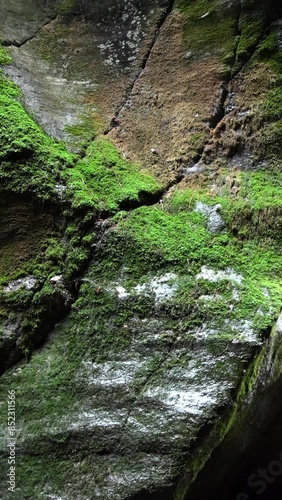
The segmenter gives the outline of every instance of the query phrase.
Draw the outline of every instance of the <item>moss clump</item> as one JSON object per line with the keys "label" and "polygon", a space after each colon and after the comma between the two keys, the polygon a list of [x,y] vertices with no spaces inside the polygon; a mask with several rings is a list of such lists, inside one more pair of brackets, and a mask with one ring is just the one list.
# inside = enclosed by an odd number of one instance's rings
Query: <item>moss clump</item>
{"label": "moss clump", "polygon": [[238,71],[244,62],[246,62],[251,55],[262,36],[264,31],[264,20],[262,16],[254,17],[247,14],[243,14],[241,18],[239,23],[240,35],[236,51],[236,57],[235,66],[233,71],[236,72]]}
{"label": "moss clump", "polygon": [[98,133],[102,128],[102,123],[97,113],[93,113],[93,116],[81,116],[79,122],[75,125],[69,125],[65,127],[65,131],[74,138],[78,140],[75,141],[76,147],[85,147],[92,140],[96,137]]}
{"label": "moss clump", "polygon": [[[17,87],[0,73],[0,118],[1,122],[0,137],[0,158],[1,162],[0,171],[1,187],[2,191],[12,191],[18,193],[28,192],[41,199],[47,199],[54,198],[55,192],[55,186],[60,180],[60,173],[64,168],[73,164],[74,158],[66,149],[63,144],[57,143],[46,135],[35,122],[31,119],[17,99],[20,95]],[[2,55],[1,62],[6,64],[9,59]]]}
{"label": "moss clump", "polygon": [[[54,198],[56,183],[60,182],[60,173],[66,167],[73,166],[74,158],[66,149],[64,144],[58,143],[47,136],[26,112],[18,100],[20,94],[19,89],[0,72],[0,119],[1,123],[0,136],[0,159],[1,163],[0,170],[1,187],[2,191],[12,191],[18,193],[28,192],[37,198],[46,200]],[[1,46],[0,59],[0,64],[7,64],[11,60]]]}
{"label": "moss clump", "polygon": [[[0,216],[7,230],[8,237],[0,251],[0,282],[4,287],[9,280],[31,275],[38,279],[38,289],[27,294],[23,291],[6,296],[2,294],[3,309],[6,315],[8,306],[17,313],[23,313],[24,319],[21,323],[22,338],[18,343],[22,350],[30,352],[32,344],[36,345],[41,338],[41,333],[46,331],[69,308],[71,299],[69,292],[73,293],[73,278],[82,272],[90,254],[93,241],[93,222],[100,212],[114,212],[126,204],[138,203],[142,197],[157,193],[160,187],[156,180],[138,166],[124,160],[112,144],[103,137],[98,139],[88,147],[85,158],[81,159],[69,153],[63,143],[59,143],[48,137],[26,112],[19,100],[20,93],[17,87],[0,73],[0,164],[1,191],[11,197],[11,205],[6,212],[0,209]],[[85,118],[81,128],[72,131],[73,134],[81,135],[87,125],[89,139],[95,132],[91,122]],[[50,286],[50,280],[55,274],[64,276],[63,291]],[[9,58],[5,51],[1,49],[1,63],[9,63]],[[18,210],[26,215],[22,222],[16,223]],[[34,208],[39,214],[35,221]],[[45,213],[45,223],[41,223]]]}
{"label": "moss clump", "polygon": [[277,75],[281,74],[282,68],[282,56],[281,52],[279,48],[278,39],[278,34],[275,27],[272,26],[269,33],[262,39],[255,52],[253,59],[253,65],[259,62],[263,62],[268,68],[271,68],[273,74]]}
{"label": "moss clump", "polygon": [[258,131],[255,138],[254,151],[256,155],[257,159],[261,160],[262,158],[273,159],[278,157],[281,158],[281,154],[282,150],[281,148],[282,142],[282,125],[281,121],[276,123],[266,124],[265,127]]}
{"label": "moss clump", "polygon": [[[16,371],[13,377],[14,388],[18,394],[19,420],[24,419],[25,433],[42,437],[37,444],[33,439],[22,445],[29,461],[29,450],[36,446],[37,454],[56,454],[59,463],[63,463],[63,446],[68,443],[69,431],[60,432],[60,425],[65,427],[67,422],[73,422],[84,404],[88,405],[96,391],[95,384],[86,384],[82,374],[83,366],[82,360],[95,364],[114,359],[124,359],[124,352],[134,345],[144,324],[147,330],[146,343],[151,341],[151,327],[142,322],[154,317],[154,334],[159,333],[156,354],[134,381],[134,398],[149,376],[159,376],[176,364],[187,363],[187,353],[164,362],[160,351],[161,347],[166,356],[172,345],[172,339],[181,338],[182,342],[193,338],[195,328],[205,324],[212,324],[214,328],[209,346],[215,357],[235,341],[240,345],[240,330],[238,334],[229,326],[239,320],[239,329],[246,329],[244,321],[252,321],[257,332],[264,332],[273,321],[281,305],[282,293],[281,258],[271,243],[249,239],[242,244],[226,229],[225,233],[212,234],[208,231],[205,217],[193,211],[197,200],[213,205],[221,199],[223,216],[227,216],[232,206],[242,207],[227,196],[213,197],[203,188],[192,190],[175,190],[162,206],[142,207],[125,217],[125,213],[116,214],[115,221],[119,223],[109,231],[97,249],[94,262],[82,285],[79,299],[73,308],[71,323],[40,352],[32,360],[23,370]],[[219,442],[233,426],[244,397],[252,391],[262,360],[258,359],[240,387],[235,407],[217,426],[206,448],[200,448],[189,469],[195,476],[204,464],[213,446]],[[168,271],[177,274],[178,287],[172,299],[156,306],[153,294],[135,294],[136,285],[144,286],[150,278]],[[227,278],[214,282],[196,277],[204,265],[219,271],[231,265],[235,272],[243,277],[242,283],[235,284]],[[264,185],[270,180],[254,172],[251,184],[243,187],[241,196],[249,192],[255,206],[259,207],[259,184]],[[117,294],[116,286],[123,286],[128,293],[127,297],[120,299]],[[32,394],[35,408],[31,408],[26,402],[26,394]],[[52,416],[51,428],[46,431],[46,415]],[[68,229],[69,238],[74,236],[74,227],[70,225]],[[39,481],[45,481],[45,475],[38,469]],[[235,287],[240,299],[231,299]],[[218,362],[218,373],[227,366]],[[214,297],[211,301],[203,301],[203,296]],[[244,347],[246,357],[250,355],[249,347]],[[44,292],[47,297],[53,292],[45,288]],[[24,474],[24,467],[20,466],[19,474]],[[53,488],[56,482],[49,480]],[[52,424],[56,430],[52,435]],[[65,482],[62,474],[59,479]],[[62,358],[67,362],[62,365]]]}
{"label": "moss clump", "polygon": [[266,64],[271,66],[273,70],[277,73],[280,69],[281,71],[282,57],[281,53],[278,49],[278,45],[277,32],[273,31],[262,40],[256,51],[255,55],[255,59],[262,61]]}
{"label": "moss clump", "polygon": [[266,118],[271,121],[278,120],[282,119],[282,86],[279,85],[279,86],[272,89],[268,92],[264,105],[264,107],[263,111]]}
{"label": "moss clump", "polygon": [[7,52],[1,44],[0,45],[0,65],[6,65],[10,63],[11,61],[11,59]]}
{"label": "moss clump", "polygon": [[[170,197],[162,207],[143,207],[136,210],[126,219],[121,221],[118,226],[118,232],[124,240],[127,233],[133,240],[147,266],[150,261],[155,269],[157,261],[159,268],[169,267],[182,274],[186,268],[190,278],[183,282],[183,287],[179,287],[179,307],[183,312],[193,308],[198,319],[212,319],[224,316],[235,320],[246,319],[253,321],[257,328],[261,331],[269,326],[278,313],[281,306],[282,292],[281,258],[277,248],[278,243],[275,239],[275,232],[268,231],[268,224],[261,224],[261,233],[251,234],[245,239],[238,233],[234,236],[234,220],[238,226],[241,217],[241,228],[249,226],[243,215],[247,203],[254,222],[260,213],[263,193],[269,193],[269,207],[277,187],[269,186],[263,175],[254,174],[255,178],[248,185],[249,201],[244,200],[244,193],[242,189],[242,198],[238,201],[222,197],[211,197],[208,193],[189,190],[185,192],[176,191],[175,195]],[[208,284],[205,280],[195,281],[195,275],[200,272],[203,265],[209,268],[220,270],[230,268],[244,278],[240,286],[240,301],[234,305],[234,312],[230,314],[229,307],[232,302],[232,286],[226,280],[223,287],[217,282]],[[214,234],[207,229],[206,220],[204,216],[194,211],[196,199],[211,206],[221,202],[222,208],[222,216],[231,229]],[[199,296],[218,295],[218,301],[197,302]],[[132,261],[130,255],[126,255],[126,260]],[[117,241],[114,245],[120,247]],[[279,203],[278,198],[274,204]]]}
{"label": "moss clump", "polygon": [[10,190],[19,193],[29,192],[34,194],[38,198],[43,199],[47,199],[55,195],[55,184],[59,182],[60,178],[60,171],[66,166],[71,166],[73,162],[73,156],[67,152],[64,146],[56,143],[46,136],[42,131],[27,114],[20,103],[16,102],[11,96],[11,89],[8,83],[8,91],[0,96],[0,117],[1,123],[0,138],[1,144],[0,153],[1,165],[0,176],[2,184],[2,190]]}
{"label": "moss clump", "polygon": [[140,198],[140,193],[156,193],[161,187],[154,178],[146,172],[141,170],[139,166],[131,163],[123,159],[120,152],[104,137],[100,137],[89,146],[85,158],[77,163],[75,168],[66,172],[65,177],[68,184],[68,194],[72,201],[73,207],[78,208],[87,207],[102,210],[112,211],[117,210],[124,203],[138,202]]}
{"label": "moss clump", "polygon": [[195,132],[189,136],[189,143],[190,143],[188,147],[190,146],[191,152],[192,154],[194,152],[196,156],[203,148],[208,138],[208,134],[205,132]]}

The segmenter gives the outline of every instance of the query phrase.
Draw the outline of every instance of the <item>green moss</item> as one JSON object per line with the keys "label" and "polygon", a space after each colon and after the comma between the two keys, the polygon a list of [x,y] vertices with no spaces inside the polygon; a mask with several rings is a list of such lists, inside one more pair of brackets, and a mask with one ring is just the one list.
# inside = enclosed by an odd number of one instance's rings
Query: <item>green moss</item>
{"label": "green moss", "polygon": [[64,15],[71,14],[74,10],[76,6],[76,0],[63,0],[63,1],[60,5],[58,12],[60,15]]}
{"label": "green moss", "polygon": [[91,116],[80,116],[79,118],[80,122],[75,125],[69,125],[65,127],[65,131],[74,138],[78,140],[75,143],[76,147],[85,147],[89,142],[93,140],[102,129],[102,122],[97,113],[95,113]]}
{"label": "green moss", "polygon": [[[81,286],[80,297],[73,308],[71,328],[56,332],[56,344],[51,342],[22,370],[16,370],[13,375],[13,388],[17,391],[19,418],[25,421],[27,435],[42,436],[48,421],[58,423],[63,414],[73,415],[79,408],[81,395],[90,395],[83,382],[76,383],[82,359],[104,360],[112,353],[123,355],[137,332],[128,324],[134,310],[134,320],[141,325],[142,319],[155,316],[171,332],[173,339],[180,334],[192,337],[195,328],[206,323],[218,327],[213,333],[214,349],[221,349],[230,341],[239,340],[229,322],[251,321],[256,332],[265,333],[280,310],[282,297],[282,258],[279,249],[279,234],[277,228],[281,228],[281,174],[279,170],[235,173],[240,187],[237,197],[230,196],[230,186],[223,187],[218,196],[212,196],[206,186],[172,191],[162,205],[146,206],[129,213],[118,209],[140,202],[144,196],[157,193],[162,187],[137,165],[124,160],[121,155],[107,139],[99,137],[87,150],[85,157],[74,164],[74,159],[63,146],[49,139],[29,117],[16,99],[18,89],[1,77],[0,84],[2,93],[0,117],[4,127],[0,130],[3,186],[6,190],[22,193],[32,193],[34,197],[49,201],[55,199],[55,184],[61,181],[67,185],[65,214],[67,218],[66,239],[62,240],[63,228],[39,240],[34,247],[43,257],[28,256],[29,263],[20,268],[20,273],[30,272],[41,278],[40,289],[33,293],[23,290],[5,297],[0,316],[4,317],[7,306],[15,306],[19,309],[31,308],[23,324],[25,332],[36,332],[45,317],[53,313],[52,308],[58,297],[58,291],[50,285],[49,276],[62,273],[69,281],[82,269],[89,257],[93,236],[88,227],[100,211],[115,213],[114,220],[117,226],[111,229],[95,248],[95,263]],[[202,51],[219,49],[225,56],[225,62],[231,64],[234,57],[234,37],[235,29],[233,17],[223,19],[216,2],[182,0],[178,5],[187,18],[185,37],[190,49]],[[18,486],[24,485],[31,470],[30,495],[34,495],[34,486],[61,481],[63,486],[74,465],[71,461],[48,461],[48,468],[42,459],[35,463],[30,456],[19,468]],[[136,297],[135,289],[138,284],[146,285],[151,276],[174,271],[177,275],[177,290],[172,301],[155,307],[152,292]],[[253,391],[262,363],[260,355],[247,373],[238,392],[235,406],[216,430],[215,446],[233,428],[245,398]],[[237,53],[238,65],[249,56],[260,35],[261,24],[243,22]],[[226,223],[226,230],[213,234],[208,230],[206,217],[194,211],[196,200],[211,205],[222,204],[221,214]],[[273,135],[274,127],[280,134],[280,87],[270,90],[264,109],[268,120],[269,136]],[[242,283],[235,283],[227,277],[214,282],[197,277],[203,265],[217,271],[231,268],[242,277]],[[43,437],[38,445],[32,441],[33,453],[49,453],[62,440],[68,442],[68,434],[61,438],[58,432],[52,439]],[[210,443],[195,456],[190,470],[194,479],[211,453],[212,447]],[[163,362],[158,353],[148,366],[144,377],[155,373]],[[196,151],[205,140],[205,134],[195,133],[190,139]],[[115,288],[121,281],[130,295],[124,300],[118,299]],[[260,46],[261,58],[273,50],[273,40],[269,40]],[[160,340],[170,349],[171,335],[166,332]],[[61,13],[68,12],[73,2],[63,2]],[[30,348],[30,338],[23,338],[23,349]],[[83,129],[71,129],[74,135],[80,136]],[[10,258],[9,248],[4,266]],[[238,291],[239,299],[234,298],[234,291]],[[179,358],[170,363],[182,363]],[[10,251],[16,253],[18,245]],[[205,296],[214,300],[204,300]]]}
{"label": "green moss", "polygon": [[255,54],[254,61],[263,61],[267,66],[271,68],[273,72],[277,74],[281,73],[282,65],[282,56],[278,46],[278,39],[276,31],[272,31],[269,35],[264,38],[258,47]]}
{"label": "green moss", "polygon": [[141,170],[139,166],[124,160],[116,148],[106,138],[100,137],[89,146],[86,157],[77,163],[74,169],[67,172],[65,176],[68,186],[68,193],[74,208],[91,207],[100,210],[117,210],[119,206],[124,202],[137,202],[140,198],[140,193],[155,193],[161,188],[155,179],[146,172]]}
{"label": "green moss", "polygon": [[234,71],[236,72],[247,59],[249,58],[262,36],[264,31],[264,21],[263,17],[258,16],[257,18],[244,13],[240,19],[240,36],[236,51],[236,58]]}
{"label": "green moss", "polygon": [[267,123],[257,131],[252,141],[253,149],[256,156],[257,160],[267,159],[270,160],[274,160],[281,159],[282,147],[282,120],[278,120],[277,122]]}
{"label": "green moss", "polygon": [[4,47],[0,44],[0,65],[6,65],[10,63],[11,62],[11,58],[8,54]]}
{"label": "green moss", "polygon": [[[184,315],[188,314],[198,320],[220,320],[224,317],[236,320],[251,320],[259,332],[268,328],[278,313],[281,306],[282,292],[281,257],[265,225],[260,228],[266,232],[249,238],[244,242],[227,231],[213,235],[207,228],[205,217],[194,211],[196,199],[212,205],[220,202],[222,206],[222,217],[232,226],[234,220],[239,220],[242,203],[218,197],[214,198],[204,193],[188,190],[184,192],[177,192],[161,207],[142,207],[136,210],[126,219],[118,224],[117,234],[121,236],[121,242],[129,235],[145,267],[153,269],[168,267],[182,273],[188,273],[189,278],[179,282],[177,314]],[[244,279],[239,287],[240,295],[240,303],[234,303],[234,311],[229,311],[229,305],[233,303],[231,286],[228,278],[222,283],[208,283],[204,280],[195,281],[195,276],[200,270],[202,265],[215,269],[226,269],[231,267]],[[273,198],[273,191],[277,188],[268,186],[262,175],[254,174],[253,182],[247,187],[249,195],[253,193],[254,204],[252,209],[259,214],[265,191],[269,194],[269,207]],[[115,250],[123,245],[122,258],[130,262],[130,267],[134,268],[131,245],[129,253],[125,255],[124,243],[119,243],[117,238],[114,245]],[[218,295],[218,300],[205,302],[197,300],[201,295]],[[265,289],[270,297],[266,298]],[[264,191],[260,188],[264,182]],[[227,332],[228,337],[233,332]]]}
{"label": "green moss", "polygon": [[208,136],[208,134],[204,132],[197,132],[199,133],[194,133],[189,136],[189,140],[192,151],[191,152],[195,151],[195,154],[198,154],[202,149],[206,143]]}
{"label": "green moss", "polygon": [[[50,278],[56,274],[64,276],[65,284],[71,291],[74,277],[82,273],[91,252],[91,245],[93,241],[93,223],[99,212],[105,210],[114,212],[124,203],[138,203],[144,195],[157,192],[160,188],[157,182],[139,167],[124,160],[112,144],[104,138],[99,138],[87,149],[85,159],[79,160],[68,152],[64,144],[58,143],[47,136],[26,112],[18,99],[20,93],[16,86],[0,74],[0,163],[1,193],[14,194],[15,211],[0,214],[7,233],[14,235],[0,248],[0,283],[4,285],[10,280],[30,274],[38,278],[38,289],[28,293],[22,290],[17,293],[5,295],[1,297],[5,312],[8,307],[17,312],[25,312],[21,327],[24,334],[19,343],[22,351],[30,353],[33,343],[37,344],[36,337],[42,328],[58,319],[68,307],[70,298],[63,292],[50,286]],[[49,213],[41,225],[41,215],[35,221],[31,202],[48,202]],[[56,189],[56,184],[68,186],[64,193],[65,209],[63,223],[56,223],[61,217],[61,200]],[[85,129],[85,119],[82,128],[72,132],[80,135]],[[87,122],[89,137],[93,132],[92,123]],[[9,59],[3,51],[1,62],[7,63]],[[56,206],[56,216],[51,217],[52,207]],[[16,211],[23,211],[23,221]],[[30,203],[25,202],[26,197],[31,198]],[[65,226],[67,238],[63,239]],[[36,211],[43,209],[40,204]]]}
{"label": "green moss", "polygon": [[[218,326],[218,332],[214,332],[209,346],[214,355],[222,351],[228,342],[238,341],[236,334],[224,321],[253,320],[255,331],[263,331],[269,327],[281,306],[282,291],[281,282],[281,257],[268,241],[263,240],[259,242],[251,238],[240,245],[238,239],[227,230],[221,234],[212,234],[208,231],[206,217],[194,212],[196,200],[213,205],[221,201],[223,215],[239,207],[247,194],[254,200],[254,206],[260,207],[260,186],[264,186],[261,196],[265,196],[271,178],[255,172],[249,174],[252,180],[242,188],[242,200],[237,202],[227,195],[212,197],[205,187],[172,192],[162,206],[143,207],[133,211],[126,218],[124,213],[116,214],[117,227],[111,229],[96,250],[95,259],[81,287],[80,296],[73,309],[71,322],[61,332],[56,331],[54,338],[23,370],[16,371],[13,380],[19,407],[19,421],[24,421],[26,435],[41,436],[39,442],[32,438],[25,446],[26,464],[30,465],[28,453],[30,449],[40,454],[56,455],[59,464],[69,467],[63,458],[69,438],[68,432],[60,433],[60,425],[67,426],[63,414],[72,422],[83,404],[94,400],[95,388],[81,376],[81,359],[95,363],[124,356],[125,352],[138,337],[143,319],[153,318],[159,322],[163,337],[158,340],[158,349],[161,343],[166,354],[175,338],[183,340],[193,337],[194,328],[205,323]],[[248,373],[238,392],[238,400],[216,427],[209,440],[194,453],[194,458],[189,465],[189,478],[195,478],[213,450],[234,426],[240,415],[244,399],[254,388],[261,365],[261,358]],[[155,306],[152,294],[134,295],[136,284],[145,284],[151,277],[168,271],[178,273],[178,288],[172,300],[165,304]],[[231,267],[244,277],[242,284],[232,284],[228,278],[215,282],[195,278],[203,265],[217,269]],[[152,375],[156,378],[171,365],[164,365],[162,356],[157,352],[143,372],[132,384],[136,392],[140,391],[147,377]],[[63,472],[59,470],[61,485],[42,470],[41,465],[36,469],[37,485],[49,481],[54,491],[62,491],[66,480]],[[118,298],[115,287],[122,284],[130,295],[124,301]],[[218,301],[201,301],[201,295],[215,295],[223,297]],[[46,414],[49,422],[57,428],[54,434],[44,432],[47,420]],[[239,290],[240,300],[232,302],[233,287]],[[20,482],[29,469],[19,464]],[[75,237],[75,224],[69,224],[68,237]],[[52,290],[45,287],[44,293],[49,302]],[[29,397],[33,398],[35,409],[28,406]],[[186,362],[180,359],[171,359],[170,364]],[[267,196],[269,205],[273,196]],[[218,370],[224,370],[219,361]],[[234,305],[234,311],[230,310],[229,305]],[[182,483],[181,492],[186,489]],[[177,498],[183,498],[179,492]]]}
{"label": "green moss", "polygon": [[282,87],[278,87],[270,90],[267,95],[264,105],[264,107],[265,117],[270,120],[278,120],[282,118]]}
{"label": "green moss", "polygon": [[234,54],[234,37],[236,34],[236,19],[232,12],[227,11],[223,12],[221,3],[217,0],[208,1],[206,0],[179,0],[178,7],[181,13],[183,13],[186,19],[184,35],[185,41],[189,50],[195,50],[201,53],[206,53],[212,50],[224,57],[228,54]]}
{"label": "green moss", "polygon": [[282,185],[282,174],[280,170],[276,169],[270,170],[261,170],[251,173],[244,172],[240,173],[240,185],[241,187],[239,196],[242,198],[248,199],[253,210],[260,210],[272,207],[282,207],[281,193]]}
{"label": "green moss", "polygon": [[190,139],[191,143],[197,148],[202,145],[203,141],[205,141],[207,138],[208,134],[203,132],[201,132],[197,133],[191,134]]}
{"label": "green moss", "polygon": [[0,86],[2,90],[0,98],[0,118],[1,122],[0,137],[0,155],[1,165],[0,172],[1,186],[2,190],[7,190],[19,193],[29,192],[41,199],[47,199],[55,195],[55,185],[60,179],[60,172],[66,166],[71,166],[73,163],[73,156],[65,150],[64,145],[57,143],[47,136],[31,118],[27,114],[20,103],[15,100],[16,92],[15,86],[0,76]]}
{"label": "green moss", "polygon": [[[211,196],[204,188],[200,193],[200,199],[207,204],[218,203],[222,204],[222,215],[230,230],[240,238],[245,239],[263,239],[272,238],[272,245],[276,241],[275,245],[281,241],[281,211],[282,209],[281,198],[282,177],[280,169],[272,167],[272,170],[260,168],[256,171],[231,172],[223,169],[218,172],[218,185],[223,185],[220,189],[220,196]],[[176,194],[175,200],[171,203],[183,209],[191,207],[191,201],[194,202],[196,192],[188,191],[185,193]],[[238,189],[235,198],[230,191],[230,183],[237,183]]]}
{"label": "green moss", "polygon": [[[1,189],[21,193],[28,192],[41,199],[47,199],[54,196],[55,192],[54,188],[56,183],[60,181],[60,173],[65,167],[73,165],[74,157],[66,149],[64,145],[56,142],[47,136],[26,112],[18,100],[19,92],[18,88],[0,73],[0,118],[1,122],[0,137],[0,154],[1,166],[0,171]],[[10,61],[5,51],[1,47],[1,64],[6,64]]]}
{"label": "green moss", "polygon": [[256,52],[256,56],[262,58],[260,59],[264,59],[269,60],[277,50],[278,46],[277,45],[277,34],[276,32],[272,32],[262,40]]}
{"label": "green moss", "polygon": [[[225,66],[224,75],[228,75],[237,73],[252,54],[263,35],[265,24],[264,14],[260,11],[255,14],[250,10],[248,6],[244,6],[240,18],[238,27],[238,20],[239,10],[237,13],[235,8],[230,8],[222,9],[222,3],[217,0],[180,0],[178,3],[179,10],[184,14],[186,21],[184,36],[187,46],[191,51],[195,50],[205,55],[208,50],[220,55]],[[267,50],[267,45],[266,43],[263,50]]]}

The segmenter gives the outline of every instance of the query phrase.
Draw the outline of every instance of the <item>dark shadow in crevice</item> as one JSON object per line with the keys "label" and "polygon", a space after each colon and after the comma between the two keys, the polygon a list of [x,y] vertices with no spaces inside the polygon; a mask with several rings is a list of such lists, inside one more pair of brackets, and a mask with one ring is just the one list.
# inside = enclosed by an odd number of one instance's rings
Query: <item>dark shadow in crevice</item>
{"label": "dark shadow in crevice", "polygon": [[198,500],[205,499],[208,491],[208,500],[281,500],[282,494],[282,380],[279,380],[272,388],[262,392],[252,404],[252,408],[248,420],[238,432],[236,436],[233,435],[231,439],[226,439],[223,444],[214,451],[203,469],[199,474],[193,486],[184,500]]}

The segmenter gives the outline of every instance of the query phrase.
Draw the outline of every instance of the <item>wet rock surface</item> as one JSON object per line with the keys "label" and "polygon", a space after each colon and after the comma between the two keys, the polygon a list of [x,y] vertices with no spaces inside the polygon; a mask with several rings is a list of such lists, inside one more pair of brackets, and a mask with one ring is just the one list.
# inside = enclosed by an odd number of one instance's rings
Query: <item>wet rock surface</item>
{"label": "wet rock surface", "polygon": [[[1,3],[0,10],[7,18],[0,32],[13,61],[0,51],[5,72],[23,89],[20,97],[10,83],[1,102],[1,174],[5,195],[0,203],[1,329],[0,359],[2,371],[12,366],[0,380],[1,401],[5,401],[11,385],[17,396],[17,480],[14,498],[55,499],[199,499],[224,460],[225,472],[255,441],[253,422],[262,430],[269,416],[265,410],[278,395],[281,382],[281,325],[272,330],[281,308],[281,216],[281,60],[280,27],[281,6],[276,2],[221,2],[180,1],[173,6],[171,2],[130,0],[113,2],[39,2],[34,6],[13,0]],[[1,499],[10,498],[5,481],[7,469],[7,404],[0,403],[0,427]],[[72,150],[83,150],[83,158],[69,154],[63,146],[49,140],[19,106],[19,99],[51,136],[68,141]],[[71,314],[46,337],[52,326],[71,309]],[[221,494],[214,479],[212,495]],[[234,491],[226,486],[225,498]]]}
{"label": "wet rock surface", "polygon": [[[41,378],[40,385],[50,381],[47,399],[52,395],[54,407],[52,415],[44,415],[44,399],[38,387],[34,388],[33,395],[38,405],[35,415],[26,407],[29,417],[25,423],[19,416],[18,459],[28,471],[35,443],[38,455],[39,481],[33,493],[47,499],[54,495],[71,499],[84,498],[122,499],[135,496],[150,486],[151,491],[175,488],[180,472],[192,451],[198,448],[200,430],[208,424],[215,424],[220,408],[230,405],[233,395],[257,344],[238,338],[238,342],[224,338],[225,325],[203,338],[195,329],[181,327],[178,319],[159,310],[160,302],[167,308],[173,308],[177,294],[177,276],[172,273],[147,279],[148,287],[137,283],[127,296],[121,295],[115,281],[101,282],[101,293],[96,295],[97,274],[89,272],[87,284],[83,285],[80,308],[64,325],[57,330],[46,348],[34,356],[29,365],[14,369],[12,373],[15,386],[25,386],[29,377]],[[67,466],[64,474],[72,473],[63,486],[59,487],[52,473],[43,485],[40,471],[46,457],[55,455]],[[56,396],[51,374],[58,369],[63,381]],[[89,345],[88,352],[79,353],[80,336],[84,337],[84,343]],[[152,310],[151,314],[139,314],[144,301]],[[111,312],[108,318],[99,315],[106,303]],[[20,480],[19,495],[29,491]],[[84,479],[86,463],[88,483],[91,487],[91,493]],[[18,406],[24,404],[19,395]],[[6,498],[3,489],[1,497]]]}
{"label": "wet rock surface", "polygon": [[[237,423],[227,442],[222,444],[212,455],[193,486],[188,499],[201,498],[206,490],[206,483],[210,485],[209,498],[222,500],[227,497],[233,500],[240,498],[252,499],[275,500],[279,498],[281,491],[281,476],[279,472],[281,468],[281,429],[280,425],[281,419],[281,401],[279,395],[281,391],[281,379],[279,366],[281,358],[281,315],[273,329],[273,333],[268,345],[265,350],[265,357],[260,377],[256,382],[252,390],[253,395],[251,403],[244,408],[245,415]],[[255,426],[256,432],[251,432]],[[266,383],[267,390],[263,389]],[[272,358],[271,352],[275,353]]]}
{"label": "wet rock surface", "polygon": [[[29,487],[36,494],[49,499],[50,495],[71,498],[128,498],[161,493],[167,499],[177,494],[184,498],[198,469],[197,458],[204,461],[220,443],[229,425],[239,386],[244,387],[248,367],[263,345],[261,330],[257,323],[257,304],[248,309],[250,299],[244,296],[249,267],[242,267],[241,271],[231,268],[187,265],[188,254],[184,248],[180,268],[174,265],[160,253],[161,265],[157,270],[151,243],[147,245],[145,236],[149,230],[148,214],[172,218],[177,224],[179,213],[171,215],[167,206],[143,207],[143,221],[147,226],[141,245],[129,235],[136,230],[136,211],[119,223],[107,226],[95,250],[96,254],[82,282],[78,300],[65,324],[57,327],[45,347],[34,355],[28,364],[23,364],[4,375],[3,382],[12,376],[16,391],[23,390],[18,396],[18,404],[24,413],[19,417],[18,448],[18,495],[29,494]],[[33,454],[35,447],[37,455],[37,483],[35,487],[24,479],[33,466]],[[220,233],[212,234],[206,226],[206,218],[197,213],[199,232],[202,224],[207,238],[221,238]],[[24,400],[31,383],[36,409]],[[271,316],[273,295],[271,290],[263,314]],[[47,478],[44,473],[47,462],[51,468]],[[163,228],[166,243],[171,235]],[[196,217],[192,208],[185,216]],[[57,457],[51,467],[51,457]],[[58,274],[53,281],[61,281]],[[254,293],[259,294],[260,283]],[[159,251],[163,243],[159,240]]]}

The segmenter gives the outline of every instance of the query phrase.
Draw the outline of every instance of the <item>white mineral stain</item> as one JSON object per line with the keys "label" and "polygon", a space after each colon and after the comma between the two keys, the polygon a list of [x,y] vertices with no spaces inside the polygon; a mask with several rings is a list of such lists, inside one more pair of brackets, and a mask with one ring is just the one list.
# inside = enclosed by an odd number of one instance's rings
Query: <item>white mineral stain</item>
{"label": "white mineral stain", "polygon": [[218,294],[219,295],[214,294],[212,295],[201,295],[199,298],[199,300],[208,301],[217,301],[222,299],[222,296]]}
{"label": "white mineral stain", "polygon": [[147,295],[151,293],[155,295],[155,302],[161,302],[168,299],[171,299],[177,290],[178,289],[178,285],[175,281],[178,276],[174,273],[167,273],[162,276],[152,278],[145,283],[136,285],[129,293],[123,285],[114,286],[120,300],[126,298],[132,294],[136,294],[138,295],[143,294]]}
{"label": "white mineral stain", "polygon": [[32,276],[26,276],[28,277],[18,279],[10,282],[4,289],[3,291],[6,293],[13,292],[20,290],[21,288],[25,288],[27,290],[33,290],[37,284],[37,280]]}
{"label": "white mineral stain", "polygon": [[176,412],[198,415],[217,403],[217,394],[220,389],[221,384],[219,381],[218,383],[214,383],[207,387],[199,387],[187,388],[187,390],[183,390],[175,388],[170,389],[166,387],[149,388],[144,394],[145,397],[156,399],[169,408]]}
{"label": "white mineral stain", "polygon": [[141,285],[137,285],[134,289],[137,294],[145,293],[154,293],[156,302],[160,302],[164,300],[172,298],[177,290],[178,286],[176,282],[168,283],[171,281],[176,279],[177,275],[174,273],[167,273],[162,276],[153,278],[147,283]]}
{"label": "white mineral stain", "polygon": [[123,425],[122,424],[122,420],[120,416],[119,416],[117,412],[110,412],[109,410],[105,411],[99,410],[88,411],[84,411],[80,413],[73,416],[73,421],[68,425],[68,429],[79,429],[83,427],[91,428],[100,427],[107,427],[109,428]]}
{"label": "white mineral stain", "polygon": [[203,215],[207,217],[207,225],[209,230],[214,233],[222,230],[225,226],[225,224],[222,218],[219,213],[221,209],[222,208],[220,204],[218,204],[214,206],[210,206],[203,203],[197,200],[195,208],[195,212],[201,213]]}
{"label": "white mineral stain", "polygon": [[233,343],[242,342],[246,342],[253,343],[259,345],[262,343],[259,338],[258,334],[254,331],[253,322],[249,320],[227,320],[226,318],[225,323],[226,325],[231,328],[232,331],[238,335],[233,339]]}
{"label": "white mineral stain", "polygon": [[138,371],[145,362],[145,360],[141,361],[137,359],[133,359],[128,361],[109,361],[101,364],[85,361],[81,364],[83,365],[82,372],[79,372],[79,376],[82,376],[87,379],[87,383],[92,385],[109,386],[120,386],[130,384]]}
{"label": "white mineral stain", "polygon": [[204,322],[195,332],[195,337],[199,339],[207,339],[211,337],[219,336],[226,336],[226,334],[229,334],[233,343],[245,342],[252,343],[257,345],[261,345],[261,341],[258,335],[255,331],[253,326],[253,322],[249,320],[235,320],[225,319],[221,327],[216,327],[212,325],[208,325]]}
{"label": "white mineral stain", "polygon": [[121,286],[118,286],[115,288],[118,293],[118,297],[122,299],[125,298],[130,295],[126,290],[125,288]]}
{"label": "white mineral stain", "polygon": [[202,266],[201,271],[196,277],[197,280],[202,279],[204,279],[211,282],[215,282],[224,280],[228,280],[230,281],[238,284],[242,284],[243,278],[243,276],[235,272],[232,268],[228,268],[225,270],[220,270],[218,271],[213,269],[206,266]]}

